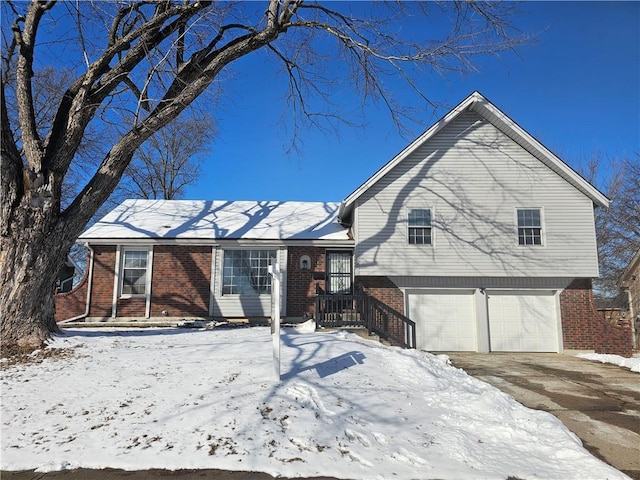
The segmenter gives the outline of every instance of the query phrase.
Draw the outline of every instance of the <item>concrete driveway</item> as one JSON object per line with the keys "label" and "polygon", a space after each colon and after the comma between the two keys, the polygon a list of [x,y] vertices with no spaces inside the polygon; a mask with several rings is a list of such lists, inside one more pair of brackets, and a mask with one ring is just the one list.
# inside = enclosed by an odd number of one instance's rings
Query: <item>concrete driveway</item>
{"label": "concrete driveway", "polygon": [[477,353],[447,353],[453,365],[511,395],[519,402],[527,407],[552,413],[582,440],[583,444],[592,454],[636,480],[640,480],[640,375],[618,366],[590,361],[573,356],[557,354]]}

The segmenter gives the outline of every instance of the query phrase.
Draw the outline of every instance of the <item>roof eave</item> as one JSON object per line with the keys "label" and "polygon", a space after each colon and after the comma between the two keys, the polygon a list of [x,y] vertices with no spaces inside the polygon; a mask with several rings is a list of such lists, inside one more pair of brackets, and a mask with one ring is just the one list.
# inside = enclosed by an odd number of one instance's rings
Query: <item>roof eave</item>
{"label": "roof eave", "polygon": [[[539,141],[521,127],[507,115],[485,98],[480,95],[481,98],[477,99],[473,104],[471,109],[493,124],[504,133],[515,141],[528,151],[538,158],[546,159],[545,164],[553,166],[553,170],[587,196],[598,206],[608,208],[611,201],[601,192]],[[489,115],[495,116],[506,126],[506,130],[492,120]],[[512,132],[515,134],[516,138],[509,134]],[[556,167],[560,172],[555,171]]]}
{"label": "roof eave", "polygon": [[109,238],[79,238],[76,243],[84,245],[173,245],[196,246],[221,246],[233,244],[242,245],[308,245],[334,247],[346,247],[353,246],[354,240],[349,238],[335,239],[326,238],[260,239],[229,238],[221,239],[174,238],[144,237],[146,238],[122,237],[113,237]]}

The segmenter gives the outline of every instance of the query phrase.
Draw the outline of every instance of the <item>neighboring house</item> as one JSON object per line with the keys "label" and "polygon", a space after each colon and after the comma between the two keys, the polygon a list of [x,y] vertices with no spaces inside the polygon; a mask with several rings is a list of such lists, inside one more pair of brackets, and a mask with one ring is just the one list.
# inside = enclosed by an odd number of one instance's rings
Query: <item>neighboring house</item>
{"label": "neighboring house", "polygon": [[638,251],[625,270],[622,275],[619,284],[626,292],[628,296],[629,318],[635,331],[634,340],[634,346],[636,349],[640,348],[640,249]]}
{"label": "neighboring house", "polygon": [[64,265],[60,269],[58,273],[58,277],[56,283],[56,293],[66,293],[71,291],[73,287],[73,283],[77,266],[71,257],[68,256],[65,261]]}
{"label": "neighboring house", "polygon": [[314,313],[315,287],[330,294],[354,292],[355,287],[416,322],[418,349],[437,350],[560,352],[564,349],[626,350],[629,332],[607,324],[594,312],[590,280],[599,275],[593,208],[609,206],[607,198],[476,91],[339,203],[159,201],[127,200],[86,232],[78,239],[93,250],[90,260],[93,272],[77,292],[89,298],[87,319],[265,317],[270,315],[270,282],[266,272],[268,263],[275,257],[285,273],[281,309],[283,316],[298,319]]}

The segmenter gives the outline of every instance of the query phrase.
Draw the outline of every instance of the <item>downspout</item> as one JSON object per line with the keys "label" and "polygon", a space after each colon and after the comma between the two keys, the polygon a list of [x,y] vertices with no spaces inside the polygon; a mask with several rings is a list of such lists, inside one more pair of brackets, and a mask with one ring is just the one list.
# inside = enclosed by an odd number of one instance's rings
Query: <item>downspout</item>
{"label": "downspout", "polygon": [[93,272],[94,256],[94,251],[90,245],[87,242],[85,245],[89,252],[89,267],[87,283],[87,289],[86,304],[84,313],[74,317],[58,322],[60,324],[64,324],[68,323],[85,318],[88,316],[90,309],[90,304],[92,289]]}
{"label": "downspout", "polygon": [[636,326],[636,316],[640,315],[640,312],[635,312],[633,306],[633,297],[631,291],[631,285],[628,286],[630,287],[626,289],[628,299],[629,311],[629,319],[631,328],[632,336],[632,347],[639,350],[640,346],[638,343],[638,334]]}

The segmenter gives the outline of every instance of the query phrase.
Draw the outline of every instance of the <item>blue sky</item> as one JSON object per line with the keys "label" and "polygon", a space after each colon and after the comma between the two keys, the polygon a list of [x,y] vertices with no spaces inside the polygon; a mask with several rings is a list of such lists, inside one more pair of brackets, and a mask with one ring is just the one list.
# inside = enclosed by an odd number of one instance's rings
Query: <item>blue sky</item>
{"label": "blue sky", "polygon": [[[524,2],[515,23],[521,31],[536,35],[532,42],[498,58],[488,57],[477,60],[478,72],[464,75],[452,74],[444,78],[425,74],[421,85],[431,99],[453,107],[473,91],[478,90],[522,127],[575,168],[594,154],[614,159],[640,153],[640,2]],[[223,111],[217,111],[219,135],[204,158],[203,174],[198,183],[187,190],[186,199],[341,201],[412,140],[412,136],[402,137],[385,111],[374,105],[365,107],[366,126],[357,129],[341,128],[341,137],[313,130],[303,130],[300,134],[303,142],[299,152],[287,154],[291,132],[282,126],[284,78],[275,73],[263,56],[256,55],[243,61],[235,71],[232,96],[225,99]],[[420,126],[414,129],[415,138],[448,110],[423,111]]]}

